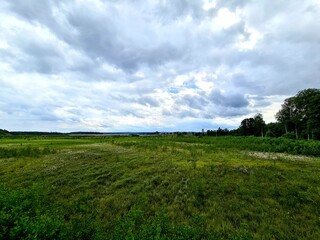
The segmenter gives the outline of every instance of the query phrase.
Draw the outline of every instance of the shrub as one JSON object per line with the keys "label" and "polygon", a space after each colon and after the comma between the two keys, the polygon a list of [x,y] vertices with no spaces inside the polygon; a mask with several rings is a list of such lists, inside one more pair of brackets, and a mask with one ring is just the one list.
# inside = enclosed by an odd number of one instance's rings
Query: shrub
{"label": "shrub", "polygon": [[289,132],[284,134],[281,136],[288,139],[296,139],[296,135],[292,132]]}
{"label": "shrub", "polygon": [[46,191],[39,185],[33,185],[31,188],[22,190],[12,190],[3,185],[0,185],[0,239],[49,239],[56,238],[60,233],[63,223],[62,217],[50,207],[50,201],[46,197]]}
{"label": "shrub", "polygon": [[265,137],[275,137],[275,134],[270,130],[269,129],[266,133]]}

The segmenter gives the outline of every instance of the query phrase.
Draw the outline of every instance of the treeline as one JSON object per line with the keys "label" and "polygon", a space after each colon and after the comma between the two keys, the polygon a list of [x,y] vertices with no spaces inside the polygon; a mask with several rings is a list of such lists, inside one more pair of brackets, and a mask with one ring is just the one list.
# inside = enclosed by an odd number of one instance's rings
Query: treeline
{"label": "treeline", "polygon": [[320,139],[320,89],[307,89],[299,92],[296,96],[286,99],[280,110],[276,115],[277,120],[284,128],[286,134],[293,132],[296,138]]}
{"label": "treeline", "polygon": [[10,134],[16,136],[49,136],[64,135],[64,133],[56,132],[47,132],[31,131],[11,131]]}
{"label": "treeline", "polygon": [[10,135],[10,132],[6,130],[2,129],[0,129],[0,136],[5,136]]}
{"label": "treeline", "polygon": [[232,130],[225,129],[209,130],[207,131],[207,135],[212,136],[225,136],[227,135],[240,136],[283,137],[295,139],[309,139],[320,140],[320,89],[307,89],[299,92],[294,96],[286,99],[285,100],[280,109],[275,116],[277,121],[266,124],[261,113],[255,115],[255,117],[243,119],[238,129]]}

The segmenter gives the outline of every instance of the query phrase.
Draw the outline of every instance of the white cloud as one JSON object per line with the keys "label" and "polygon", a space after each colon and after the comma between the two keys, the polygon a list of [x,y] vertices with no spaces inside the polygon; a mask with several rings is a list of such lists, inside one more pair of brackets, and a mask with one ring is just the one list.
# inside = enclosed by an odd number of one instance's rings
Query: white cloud
{"label": "white cloud", "polygon": [[0,3],[0,127],[12,130],[37,130],[60,131],[93,130],[105,131],[174,130],[195,130],[219,127],[237,127],[243,118],[261,111],[267,121],[272,121],[285,97],[293,95],[299,90],[311,87],[320,88],[319,75],[320,56],[314,54],[319,51],[320,5],[316,0],[309,0],[301,2],[282,0],[271,3],[265,0],[252,2],[242,1],[188,1],[184,0],[172,1],[38,1],[8,0]]}
{"label": "white cloud", "polygon": [[226,8],[223,8],[219,9],[216,17],[213,21],[213,23],[212,23],[214,28],[218,28],[219,29],[220,27],[224,28],[228,28],[237,23],[240,21],[239,13],[236,12],[236,13],[230,11],[230,10]]}
{"label": "white cloud", "polygon": [[237,48],[240,50],[252,50],[258,42],[260,40],[263,38],[263,34],[260,33],[256,30],[252,28],[250,29],[251,28],[247,29],[246,30],[248,36],[241,35],[239,38],[239,41],[235,43],[236,48]]}
{"label": "white cloud", "polygon": [[215,1],[209,0],[204,0],[203,3],[203,9],[206,11],[208,11],[215,8],[216,6],[216,5]]}

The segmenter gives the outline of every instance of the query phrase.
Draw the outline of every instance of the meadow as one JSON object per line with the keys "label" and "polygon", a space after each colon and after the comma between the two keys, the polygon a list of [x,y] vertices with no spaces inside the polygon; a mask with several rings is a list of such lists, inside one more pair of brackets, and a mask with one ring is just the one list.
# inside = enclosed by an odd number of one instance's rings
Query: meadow
{"label": "meadow", "polygon": [[299,141],[282,138],[181,136],[107,137],[103,136],[89,137],[51,136],[13,137],[8,136],[0,139],[0,239],[320,239],[320,141]]}

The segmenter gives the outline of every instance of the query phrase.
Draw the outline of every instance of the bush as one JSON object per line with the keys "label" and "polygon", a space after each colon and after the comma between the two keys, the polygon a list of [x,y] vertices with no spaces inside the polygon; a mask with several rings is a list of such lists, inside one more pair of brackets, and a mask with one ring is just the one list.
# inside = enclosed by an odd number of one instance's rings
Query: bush
{"label": "bush", "polygon": [[63,219],[58,213],[50,208],[50,201],[46,197],[46,191],[39,185],[33,185],[31,188],[22,190],[12,190],[3,185],[0,185],[0,239],[52,239],[58,236],[63,225]]}
{"label": "bush", "polygon": [[274,133],[270,130],[269,129],[266,133],[265,137],[276,137]]}
{"label": "bush", "polygon": [[283,134],[282,137],[289,139],[296,139],[296,137],[295,133],[291,132],[290,132]]}

